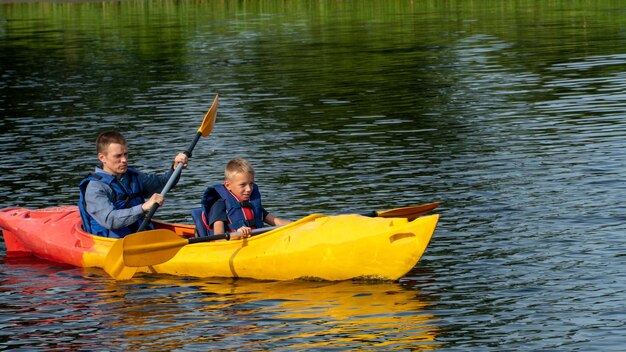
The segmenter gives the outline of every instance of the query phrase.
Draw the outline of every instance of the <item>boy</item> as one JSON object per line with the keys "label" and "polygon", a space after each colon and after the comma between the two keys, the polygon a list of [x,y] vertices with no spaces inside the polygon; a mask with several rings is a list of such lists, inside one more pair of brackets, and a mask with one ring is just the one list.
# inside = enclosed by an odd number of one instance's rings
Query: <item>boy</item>
{"label": "boy", "polygon": [[203,211],[202,216],[204,225],[214,234],[221,234],[227,232],[241,232],[245,237],[249,237],[253,228],[261,228],[266,223],[272,226],[284,226],[292,221],[279,218],[266,211],[262,206],[260,192],[254,181],[255,171],[246,159],[236,158],[229,161],[225,168],[225,180],[223,184],[208,187],[203,196],[202,205]]}

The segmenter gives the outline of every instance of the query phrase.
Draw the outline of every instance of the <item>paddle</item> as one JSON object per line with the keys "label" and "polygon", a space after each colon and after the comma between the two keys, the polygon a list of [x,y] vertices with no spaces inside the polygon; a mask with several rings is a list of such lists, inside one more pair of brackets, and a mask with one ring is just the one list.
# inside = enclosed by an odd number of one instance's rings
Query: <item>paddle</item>
{"label": "paddle", "polygon": [[[151,266],[163,263],[173,258],[180,249],[189,244],[199,243],[225,239],[226,240],[244,238],[240,232],[223,234],[204,237],[186,238],[181,237],[171,230],[161,229],[128,235],[124,238],[123,249],[123,260],[125,265],[131,267]],[[255,235],[270,231],[279,227],[277,226],[253,229],[251,234]]]}
{"label": "paddle", "polygon": [[[191,159],[192,152],[199,139],[201,136],[205,137],[209,135],[213,128],[215,122],[218,103],[218,96],[216,95],[212,104],[205,116],[201,125],[194,137],[192,142],[184,152]],[[182,164],[178,164],[176,169],[167,182],[160,195],[165,196],[181,173],[182,171]],[[159,206],[156,202],[151,208],[145,217],[137,232],[141,232],[145,230],[150,223],[151,219]]]}
{"label": "paddle", "polygon": [[[104,268],[109,275],[117,280],[129,280],[134,275],[136,268],[131,268],[124,265],[123,249],[124,249],[123,239],[116,241],[109,251],[105,259]],[[194,137],[193,141],[185,151],[185,154],[190,158],[193,150],[200,137],[204,137],[208,136],[214,127],[218,105],[218,96],[216,95],[211,105]],[[164,196],[171,188],[174,182],[180,175],[182,171],[182,164],[179,164],[174,172],[164,187],[161,193]],[[146,229],[152,217],[158,208],[158,204],[154,204],[144,219],[138,230],[140,232]]]}
{"label": "paddle", "polygon": [[[123,253],[124,246],[123,239],[117,239],[114,243],[110,249],[105,259],[104,269],[110,276],[116,280],[130,280],[134,275],[137,269],[136,267],[129,267],[124,264],[124,260]],[[145,231],[141,233],[148,233],[151,231]]]}
{"label": "paddle", "polygon": [[433,210],[439,206],[441,202],[435,202],[421,205],[398,208],[382,211],[373,211],[369,213],[362,214],[360,215],[371,217],[381,217],[390,218],[394,217],[399,218],[416,218],[429,212]]}

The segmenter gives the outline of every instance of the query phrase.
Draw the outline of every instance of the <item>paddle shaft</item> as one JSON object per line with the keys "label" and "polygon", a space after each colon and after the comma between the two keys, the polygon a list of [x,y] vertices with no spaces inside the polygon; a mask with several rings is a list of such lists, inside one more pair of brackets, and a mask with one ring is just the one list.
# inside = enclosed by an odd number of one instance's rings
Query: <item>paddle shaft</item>
{"label": "paddle shaft", "polygon": [[[192,244],[196,243],[207,242],[217,240],[221,240],[226,239],[224,240],[237,239],[242,238],[242,234],[239,232],[234,233],[228,233],[209,236],[203,237],[196,237],[188,239],[188,244]],[[270,227],[265,227],[258,229],[253,229],[251,232],[251,236],[267,232],[275,229],[281,226],[272,226]]]}
{"label": "paddle shaft", "polygon": [[435,202],[416,206],[412,206],[381,211],[375,211],[368,213],[362,215],[370,217],[380,217],[391,218],[396,217],[409,218],[415,218],[426,214],[438,207],[440,204],[440,202]]}
{"label": "paddle shaft", "polygon": [[[179,163],[174,172],[170,177],[168,181],[161,192],[161,196],[165,196],[169,191],[182,172],[183,165]],[[154,203],[145,217],[137,232],[145,231],[149,224],[152,218],[160,204]],[[186,150],[183,152],[191,159],[192,152],[196,145],[202,135],[202,134],[199,130],[195,135],[193,140]]]}

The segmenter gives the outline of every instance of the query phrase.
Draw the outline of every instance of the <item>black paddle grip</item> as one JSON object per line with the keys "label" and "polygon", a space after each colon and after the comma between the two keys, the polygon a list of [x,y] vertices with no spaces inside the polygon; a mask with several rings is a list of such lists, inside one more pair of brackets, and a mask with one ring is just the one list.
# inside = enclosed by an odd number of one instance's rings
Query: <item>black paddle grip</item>
{"label": "black paddle grip", "polygon": [[156,202],[155,204],[153,204],[148,213],[147,216],[145,216],[143,221],[137,231],[137,232],[141,232],[146,230],[149,224],[152,217],[156,211],[159,206]]}
{"label": "black paddle grip", "polygon": [[231,235],[227,233],[228,234],[222,234],[203,237],[199,237],[189,238],[188,241],[189,244],[199,243],[212,241],[219,240],[230,240],[231,236]]}

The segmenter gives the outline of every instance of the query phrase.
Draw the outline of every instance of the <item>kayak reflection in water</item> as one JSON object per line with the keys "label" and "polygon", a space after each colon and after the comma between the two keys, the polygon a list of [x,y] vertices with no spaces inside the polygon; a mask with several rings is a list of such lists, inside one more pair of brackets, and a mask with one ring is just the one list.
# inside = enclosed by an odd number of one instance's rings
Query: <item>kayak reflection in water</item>
{"label": "kayak reflection in water", "polygon": [[203,196],[201,218],[200,220],[197,211],[194,215],[194,220],[199,228],[198,232],[200,236],[220,234],[227,232],[240,232],[246,237],[250,236],[252,229],[264,227],[264,223],[274,226],[282,226],[292,222],[273,215],[262,207],[260,192],[258,186],[254,183],[255,171],[246,159],[236,158],[229,161],[225,168],[225,178],[224,183],[208,187]]}
{"label": "kayak reflection in water", "polygon": [[95,235],[114,238],[120,238],[137,231],[145,215],[154,204],[163,205],[164,197],[159,193],[163,189],[179,162],[186,168],[189,156],[182,152],[177,154],[171,168],[161,175],[155,174],[146,174],[128,167],[128,144],[126,138],[116,130],[100,133],[96,140],[97,154],[101,165],[81,181],[79,207],[84,230]]}

